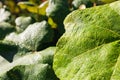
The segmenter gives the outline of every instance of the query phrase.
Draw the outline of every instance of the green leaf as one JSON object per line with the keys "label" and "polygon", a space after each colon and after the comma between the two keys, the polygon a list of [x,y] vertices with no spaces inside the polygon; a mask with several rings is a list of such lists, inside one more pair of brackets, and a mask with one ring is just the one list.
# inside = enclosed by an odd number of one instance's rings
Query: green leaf
{"label": "green leaf", "polygon": [[31,24],[35,22],[35,20],[31,17],[26,17],[23,16],[16,18],[15,22],[17,27],[18,32],[22,32],[23,31]]}
{"label": "green leaf", "polygon": [[18,6],[20,6],[21,9],[27,9],[28,6],[34,7],[36,5],[30,2],[24,1],[26,2],[20,2],[19,1]]}
{"label": "green leaf", "polygon": [[38,6],[33,3],[27,1],[25,2],[19,2],[18,5],[22,10],[28,10],[30,12],[34,13],[38,13]]}
{"label": "green leaf", "polygon": [[38,13],[41,15],[46,15],[46,9],[48,6],[48,1],[46,1],[42,3],[38,8]]}
{"label": "green leaf", "polygon": [[[20,57],[21,58],[15,59],[12,63],[8,63],[8,62],[4,64],[4,62],[1,67],[0,65],[0,80],[14,80],[12,79],[17,80],[35,80],[33,79],[38,80],[58,80],[55,75],[53,71],[52,70],[52,64],[51,64],[52,62],[54,53],[56,49],[55,47],[50,47],[46,49],[39,52],[30,52],[25,54],[28,54]],[[51,76],[48,76],[48,74],[51,74]],[[0,60],[1,62],[1,57]]]}
{"label": "green leaf", "polygon": [[52,42],[53,38],[53,31],[46,21],[41,21],[43,22],[37,22],[28,26],[22,33],[18,34],[14,33],[9,34],[11,35],[6,36],[5,40],[3,41],[7,42],[11,42],[9,43],[13,42],[15,44],[20,46],[20,48],[26,49],[34,51],[43,49],[47,47],[50,42]]}
{"label": "green leaf", "polygon": [[[69,12],[69,10],[67,0],[49,0],[49,4],[47,10],[46,9],[47,16],[52,17],[54,19],[59,17],[58,21],[59,20],[60,22],[62,18],[62,21]],[[57,20],[58,19],[54,20],[57,21]]]}
{"label": "green leaf", "polygon": [[110,3],[118,0],[99,0],[102,2],[106,3]]}
{"label": "green leaf", "polygon": [[11,13],[4,8],[0,8],[0,22],[2,22],[8,20],[9,20],[9,18],[11,14]]}
{"label": "green leaf", "polygon": [[13,80],[46,80],[46,75],[47,77],[46,73],[47,75],[47,71],[49,67],[49,65],[45,64],[39,64],[35,65],[23,65],[14,67],[14,68],[7,72],[7,76],[9,76],[2,79],[4,80],[8,79]]}
{"label": "green leaf", "polygon": [[53,28],[57,28],[57,24],[51,19],[53,18],[48,18],[48,22],[51,26]]}
{"label": "green leaf", "polygon": [[56,74],[60,79],[61,80],[118,80],[120,79],[119,74],[119,66],[120,58],[119,60],[120,48],[120,23],[120,14],[118,10],[120,9],[119,4],[120,6],[120,1],[113,3],[102,6],[100,6],[83,10],[77,10],[68,15],[64,22],[66,31],[64,35],[60,38],[57,44],[57,48],[56,52],[54,56],[54,60],[53,67]]}
{"label": "green leaf", "polygon": [[[4,57],[0,56],[0,67],[2,67],[7,64],[9,64],[9,62],[6,58],[5,60]],[[1,52],[0,54],[1,56]]]}
{"label": "green leaf", "polygon": [[[46,10],[46,15],[51,18],[52,18],[53,22],[57,24],[57,29],[58,31],[57,36],[60,37],[64,32],[64,30],[63,21],[66,16],[70,11],[69,10],[68,1],[66,0],[49,0],[49,2],[48,6]],[[52,26],[54,26],[53,24]],[[51,23],[51,22],[50,21],[50,23]]]}
{"label": "green leaf", "polygon": [[20,2],[19,1],[18,6],[21,6],[19,7],[23,10],[25,10],[25,9],[32,13],[36,13],[42,15],[46,15],[46,9],[48,6],[48,1],[46,1],[41,4],[39,5],[41,6],[38,6],[30,2]]}

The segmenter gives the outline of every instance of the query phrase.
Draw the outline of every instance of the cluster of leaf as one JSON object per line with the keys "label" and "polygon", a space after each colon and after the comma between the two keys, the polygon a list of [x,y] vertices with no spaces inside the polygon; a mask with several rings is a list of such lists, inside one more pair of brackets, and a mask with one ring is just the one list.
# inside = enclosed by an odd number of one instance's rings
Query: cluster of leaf
{"label": "cluster of leaf", "polygon": [[[81,4],[86,4],[84,5],[92,4],[97,1],[81,0],[29,0],[25,1],[17,0],[1,0],[0,5],[0,80],[59,80],[57,77],[58,77],[62,80],[72,80],[70,79],[77,80],[83,80],[84,78],[91,79],[96,79],[96,77],[93,77],[91,73],[89,76],[87,72],[90,69],[88,63],[92,63],[92,61],[87,63],[83,64],[88,66],[82,69],[86,69],[86,71],[78,72],[80,73],[76,74],[80,67],[78,66],[84,63],[79,61],[87,59],[85,58],[91,55],[85,55],[89,52],[85,52],[89,50],[91,51],[90,54],[91,54],[95,54],[99,49],[98,53],[101,53],[102,49],[104,49],[104,46],[105,45],[101,46],[102,44],[106,44],[105,49],[108,44],[106,43],[110,43],[111,48],[113,51],[117,48],[119,54],[119,50],[118,46],[119,41],[111,43],[110,42],[119,40],[119,16],[118,18],[119,12],[119,2],[114,3],[112,4],[94,8],[88,9],[81,11],[76,11],[71,14],[65,19],[65,18],[72,10],[77,9],[78,9]],[[114,65],[115,62],[117,58],[115,55],[114,59],[110,59],[113,60],[113,64],[109,64],[109,60],[107,65]],[[58,43],[57,44],[57,51],[55,46],[57,41],[58,41],[59,37],[61,37]],[[79,60],[79,56],[83,53],[85,53],[81,59]],[[99,68],[100,69],[106,69],[106,65],[102,65],[104,66]],[[112,13],[108,15],[103,15],[104,11],[106,12],[105,14],[107,14],[107,12]],[[54,62],[54,65],[53,62],[53,56],[56,51]],[[65,20],[65,30],[63,24],[64,18]],[[114,56],[114,52],[110,54],[110,55]],[[54,66],[55,74],[54,72],[52,67]],[[114,68],[111,71],[111,66],[109,71],[112,72]],[[99,75],[104,78],[103,74]],[[108,80],[109,76],[107,78],[103,80]],[[117,7],[112,7],[117,4]],[[104,24],[105,21],[107,21],[107,24]],[[105,33],[105,36],[100,34]],[[108,73],[108,76],[111,75],[111,73]],[[99,78],[101,79],[102,78],[98,76],[98,80]],[[93,49],[93,52],[89,49]],[[82,77],[80,76],[79,78],[79,75],[83,75]],[[56,77],[55,72],[58,76]],[[88,75],[88,77],[89,78],[84,76]],[[98,21],[96,23],[96,20],[100,20]],[[60,36],[64,33],[62,37]],[[94,56],[100,56],[96,54],[96,55]],[[94,69],[94,64],[92,65]],[[98,48],[97,48],[94,47],[98,46]],[[115,46],[114,50],[114,48],[111,47]],[[116,55],[118,56],[118,54],[115,54]],[[98,65],[100,64],[95,63]],[[70,67],[73,66],[73,68]],[[106,53],[107,55],[107,50]],[[75,57],[77,56],[78,58]],[[93,55],[92,58],[94,57]],[[91,61],[91,56],[90,59]]]}
{"label": "cluster of leaf", "polygon": [[[54,5],[54,0],[44,2],[39,5],[31,1],[38,1],[36,0],[32,0],[24,2],[19,2],[19,3],[12,1],[14,0],[6,1],[8,0],[3,0],[2,6],[0,9],[0,80],[58,80],[58,79],[54,73],[53,69],[52,68],[53,56],[55,52],[56,48],[55,46],[58,39],[63,33],[64,31],[63,23],[62,23],[64,19],[69,12],[69,10],[67,6],[66,7],[67,2],[56,0],[57,1]],[[53,21],[53,19],[59,19],[59,21]],[[58,15],[59,11],[63,10],[61,11],[64,11]],[[49,9],[49,7],[54,7],[54,9]],[[57,27],[61,27],[60,29]],[[45,14],[48,13],[49,15]],[[59,16],[60,18],[60,19],[58,18]],[[48,11],[47,9],[48,7]],[[50,14],[49,12],[50,10]],[[61,18],[60,16],[61,14]]]}
{"label": "cluster of leaf", "polygon": [[4,13],[1,15],[5,17],[1,18],[0,27],[0,80],[58,80],[54,73],[53,68],[52,70],[53,55],[56,49],[55,47],[49,47],[52,46],[51,43],[53,41],[54,33],[53,29],[50,26],[46,21],[36,22],[33,21],[31,17],[19,17],[15,19],[16,26],[10,24],[8,20],[10,15],[7,14],[11,14],[3,8],[1,8],[0,11]]}
{"label": "cluster of leaf", "polygon": [[64,32],[65,30],[64,31],[63,21],[66,16],[70,11],[69,7],[68,0],[24,0],[20,1],[22,0],[17,0],[16,2],[13,0],[7,1],[9,0],[4,0],[2,1],[4,6],[4,4],[6,5],[8,10],[11,10],[9,11],[13,14],[9,17],[11,17],[10,23],[15,25],[14,20],[15,22],[16,17],[21,16],[25,16],[29,17],[30,16],[32,17],[32,21],[35,20],[37,22],[43,21],[43,20],[47,21],[54,30],[54,33],[56,37],[54,37],[54,41],[55,39],[54,43],[56,43],[59,38]]}

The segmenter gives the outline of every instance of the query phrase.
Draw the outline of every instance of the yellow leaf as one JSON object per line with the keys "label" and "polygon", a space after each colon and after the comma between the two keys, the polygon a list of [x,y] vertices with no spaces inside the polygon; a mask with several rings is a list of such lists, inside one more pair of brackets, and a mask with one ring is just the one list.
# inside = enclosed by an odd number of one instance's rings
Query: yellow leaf
{"label": "yellow leaf", "polygon": [[30,12],[34,13],[38,13],[38,7],[36,6],[30,7],[32,6],[27,6],[27,10]]}
{"label": "yellow leaf", "polygon": [[48,20],[49,25],[50,24],[52,28],[57,28],[57,24],[52,20],[53,19],[49,17]]}
{"label": "yellow leaf", "polygon": [[48,1],[43,2],[38,8],[39,13],[38,11],[38,13],[42,15],[46,15],[46,9],[48,6]]}
{"label": "yellow leaf", "polygon": [[19,2],[18,5],[21,9],[27,9],[28,6],[33,7],[36,5],[30,2]]}
{"label": "yellow leaf", "polygon": [[36,13],[42,15],[46,15],[46,9],[48,6],[48,1],[43,2],[40,6],[38,6],[30,2],[19,2],[18,5],[20,8],[24,10],[25,9],[29,11],[29,12]]}

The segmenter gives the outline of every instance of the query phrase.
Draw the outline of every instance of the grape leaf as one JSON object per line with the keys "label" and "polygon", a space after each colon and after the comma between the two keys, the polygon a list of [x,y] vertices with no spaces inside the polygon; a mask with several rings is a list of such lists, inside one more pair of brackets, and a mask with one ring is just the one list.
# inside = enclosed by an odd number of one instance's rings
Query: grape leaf
{"label": "grape leaf", "polygon": [[60,79],[61,80],[119,80],[120,78],[119,74],[120,70],[119,68],[120,58],[119,53],[120,55],[120,14],[118,10],[120,9],[119,4],[120,6],[120,1],[118,1],[113,3],[105,5],[87,9],[83,10],[77,10],[68,15],[64,22],[66,31],[62,37],[59,40],[57,44],[57,48],[56,52],[54,56],[54,60],[53,67],[56,74]]}

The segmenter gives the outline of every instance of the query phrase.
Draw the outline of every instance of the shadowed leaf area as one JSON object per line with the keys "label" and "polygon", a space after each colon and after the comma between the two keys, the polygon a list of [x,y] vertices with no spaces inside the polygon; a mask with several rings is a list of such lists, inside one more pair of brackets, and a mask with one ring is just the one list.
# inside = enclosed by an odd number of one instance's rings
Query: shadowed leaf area
{"label": "shadowed leaf area", "polygon": [[14,45],[11,45],[0,43],[0,55],[6,59],[10,62],[14,61],[13,60],[14,55],[18,52],[18,47]]}

